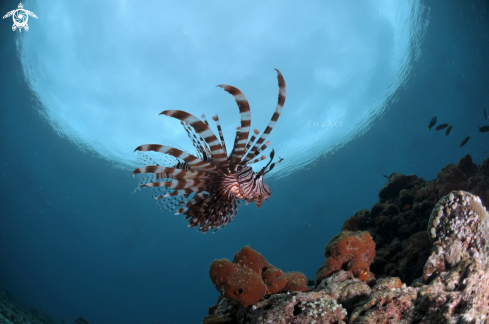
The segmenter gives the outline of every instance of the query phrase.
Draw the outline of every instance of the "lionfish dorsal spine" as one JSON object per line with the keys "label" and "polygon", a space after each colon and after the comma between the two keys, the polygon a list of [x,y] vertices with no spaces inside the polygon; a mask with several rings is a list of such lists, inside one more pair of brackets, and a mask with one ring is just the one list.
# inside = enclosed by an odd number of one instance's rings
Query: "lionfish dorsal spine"
{"label": "lionfish dorsal spine", "polygon": [[221,144],[227,156],[227,151],[225,143],[225,141],[222,130],[219,119],[217,113],[216,115],[211,118],[216,122],[216,124],[220,138],[221,142]]}
{"label": "lionfish dorsal spine", "polygon": [[255,154],[255,156],[259,154],[263,151],[271,144],[270,141],[266,141],[268,142],[264,142],[266,143],[264,144],[256,150],[254,156]]}
{"label": "lionfish dorsal spine", "polygon": [[249,140],[245,147],[245,152],[249,152],[248,151],[255,140],[257,135],[259,135],[260,131],[258,129],[254,129],[253,134]]}
{"label": "lionfish dorsal spine", "polygon": [[202,137],[209,147],[211,151],[211,158],[214,163],[222,170],[229,170],[229,164],[227,158],[226,152],[224,151],[222,146],[217,138],[208,126],[198,118],[186,112],[179,110],[167,110],[160,113],[161,114],[178,119],[187,123],[192,127],[194,131]]}
{"label": "lionfish dorsal spine", "polygon": [[230,163],[229,162],[229,167],[231,170],[232,171],[236,171],[236,154],[234,154],[238,145],[239,140],[241,136],[241,127],[236,127],[236,136],[234,136],[234,142],[232,151],[228,158]]}
{"label": "lionfish dorsal spine", "polygon": [[205,124],[206,126],[210,127],[208,122],[205,116],[205,114],[202,114],[201,116],[202,120]]}
{"label": "lionfish dorsal spine", "polygon": [[267,156],[263,155],[262,156],[251,161],[245,163],[247,164],[250,165],[248,164],[253,164],[263,160],[267,158],[265,157]]}
{"label": "lionfish dorsal spine", "polygon": [[259,150],[260,146],[265,140],[271,132],[273,128],[278,120],[282,111],[285,102],[286,96],[286,85],[283,77],[279,70],[276,69],[279,88],[278,100],[277,104],[276,109],[268,125],[262,134],[253,147],[243,159],[243,162],[246,162],[252,159],[261,152],[257,150]]}
{"label": "lionfish dorsal spine", "polygon": [[240,90],[235,87],[228,85],[217,85],[222,88],[233,96],[238,106],[240,114],[241,125],[240,126],[240,132],[232,152],[231,151],[230,166],[231,170],[235,170],[237,166],[240,162],[245,153],[245,147],[247,143],[250,129],[251,121],[251,112],[248,100],[245,96]]}

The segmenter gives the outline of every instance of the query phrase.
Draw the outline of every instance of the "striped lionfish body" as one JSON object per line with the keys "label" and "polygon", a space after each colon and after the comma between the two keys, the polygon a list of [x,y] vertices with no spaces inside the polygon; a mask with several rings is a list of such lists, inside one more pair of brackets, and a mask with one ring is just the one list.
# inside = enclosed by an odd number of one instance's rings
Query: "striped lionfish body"
{"label": "striped lionfish body", "polygon": [[258,172],[254,172],[249,165],[267,158],[257,156],[270,145],[269,141],[264,142],[279,118],[286,98],[286,85],[281,72],[276,69],[279,88],[277,107],[265,131],[258,137],[259,132],[256,128],[248,141],[251,119],[250,107],[246,98],[240,90],[230,85],[218,85],[233,96],[239,108],[241,120],[241,126],[237,128],[233,149],[228,155],[220,123],[217,115],[212,118],[217,124],[220,140],[212,132],[204,115],[201,120],[186,112],[179,110],[166,110],[159,114],[179,119],[197,150],[196,156],[169,146],[153,144],[140,145],[135,151],[145,152],[150,151],[163,153],[176,158],[176,164],[171,167],[166,167],[156,164],[135,169],[133,174],[150,174],[153,178],[142,178],[139,188],[151,187],[155,190],[153,195],[162,209],[177,210],[176,214],[184,214],[189,221],[189,226],[205,233],[210,229],[224,228],[236,215],[241,200],[246,200],[246,204],[256,202],[258,208],[271,196],[272,192],[267,184],[263,182],[264,175],[273,169],[276,163],[280,163],[282,159],[273,164],[274,153],[272,149],[269,163]]}

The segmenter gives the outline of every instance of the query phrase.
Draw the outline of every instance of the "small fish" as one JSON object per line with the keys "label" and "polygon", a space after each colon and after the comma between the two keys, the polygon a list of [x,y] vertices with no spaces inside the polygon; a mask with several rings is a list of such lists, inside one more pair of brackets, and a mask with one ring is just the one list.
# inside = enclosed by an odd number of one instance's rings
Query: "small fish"
{"label": "small fish", "polygon": [[383,177],[388,178],[388,176],[387,175],[383,175]]}
{"label": "small fish", "polygon": [[488,152],[489,151],[486,151],[482,152],[482,154],[487,154]]}
{"label": "small fish", "polygon": [[484,116],[487,121],[487,116],[485,108],[484,110]]}
{"label": "small fish", "polygon": [[437,121],[437,117],[436,116],[432,118],[428,127],[428,130],[432,130],[430,129],[435,125]]}
{"label": "small fish", "polygon": [[448,136],[453,126],[454,125],[450,125],[447,129],[446,132],[446,136]]}
{"label": "small fish", "polygon": [[449,124],[443,124],[441,125],[440,125],[434,130],[438,131],[443,129],[449,126]]}
{"label": "small fish", "polygon": [[481,126],[483,127],[479,127],[479,131],[481,132],[485,132],[489,131],[489,126]]}
{"label": "small fish", "polygon": [[460,147],[462,147],[467,143],[471,136],[466,137],[462,142],[461,141]]}

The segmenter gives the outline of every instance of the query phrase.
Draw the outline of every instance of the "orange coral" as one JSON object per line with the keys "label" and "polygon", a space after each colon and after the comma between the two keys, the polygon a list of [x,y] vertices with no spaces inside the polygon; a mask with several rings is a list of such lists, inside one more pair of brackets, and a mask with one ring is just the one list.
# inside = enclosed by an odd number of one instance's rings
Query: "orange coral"
{"label": "orange coral", "polygon": [[369,267],[375,257],[375,244],[368,232],[359,232],[343,231],[337,235],[326,245],[325,252],[326,261],[322,267],[316,272],[316,282],[319,283],[322,279],[339,270],[345,270],[349,271],[356,277],[365,282],[374,276],[369,272]]}
{"label": "orange coral", "polygon": [[255,272],[261,275],[265,268],[269,268],[271,266],[262,255],[255,250],[251,249],[249,246],[245,246],[235,254],[233,263],[250,268]]}
{"label": "orange coral", "polygon": [[212,281],[217,290],[225,297],[237,301],[244,307],[255,304],[267,294],[274,294],[283,291],[298,291],[305,292],[310,290],[307,287],[307,279],[302,273],[296,272],[283,273],[281,270],[268,263],[266,259],[259,253],[247,246],[236,253],[233,263],[225,259],[215,260],[210,267],[209,274]]}
{"label": "orange coral", "polygon": [[287,272],[285,275],[287,279],[287,284],[284,289],[284,291],[293,292],[291,291],[307,292],[310,290],[307,286],[307,279],[305,275],[299,272]]}
{"label": "orange coral", "polygon": [[268,294],[274,294],[279,292],[283,290],[287,284],[287,278],[283,272],[283,271],[277,268],[273,267],[268,269],[262,274],[262,278],[268,289]]}
{"label": "orange coral", "polygon": [[251,269],[247,267],[232,263],[225,259],[221,259],[212,262],[209,273],[211,280],[218,291],[227,298],[232,299],[240,303],[245,307],[256,303],[264,297],[267,291],[267,287],[264,283],[260,275],[256,273]]}

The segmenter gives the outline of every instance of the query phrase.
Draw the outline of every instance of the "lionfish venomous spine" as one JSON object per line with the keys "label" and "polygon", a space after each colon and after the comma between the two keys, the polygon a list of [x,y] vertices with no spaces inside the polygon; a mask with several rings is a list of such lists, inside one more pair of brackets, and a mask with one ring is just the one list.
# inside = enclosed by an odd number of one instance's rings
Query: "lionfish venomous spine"
{"label": "lionfish venomous spine", "polygon": [[184,214],[189,221],[189,226],[205,233],[210,229],[221,229],[235,217],[241,200],[246,200],[246,204],[255,201],[259,209],[263,201],[269,199],[272,193],[268,185],[262,182],[264,175],[272,170],[281,160],[273,164],[274,150],[270,152],[270,161],[258,172],[254,172],[250,164],[266,159],[266,156],[257,156],[271,144],[266,139],[275,125],[282,111],[286,96],[286,85],[281,72],[276,69],[279,88],[278,102],[271,120],[263,133],[258,137],[259,132],[256,128],[248,141],[251,121],[251,111],[245,95],[238,89],[229,85],[218,85],[234,97],[240,112],[241,126],[237,128],[233,148],[228,156],[218,115],[211,117],[217,124],[220,142],[211,130],[204,114],[201,120],[186,112],[179,110],[165,110],[159,114],[179,119],[197,151],[197,156],[166,145],[147,144],[137,147],[135,151],[145,152],[150,151],[164,153],[177,159],[176,164],[171,167],[164,167],[157,164],[134,169],[133,174],[150,174],[152,178],[142,178],[138,188],[152,187],[155,191],[153,196],[162,210],[177,210],[176,214]]}

